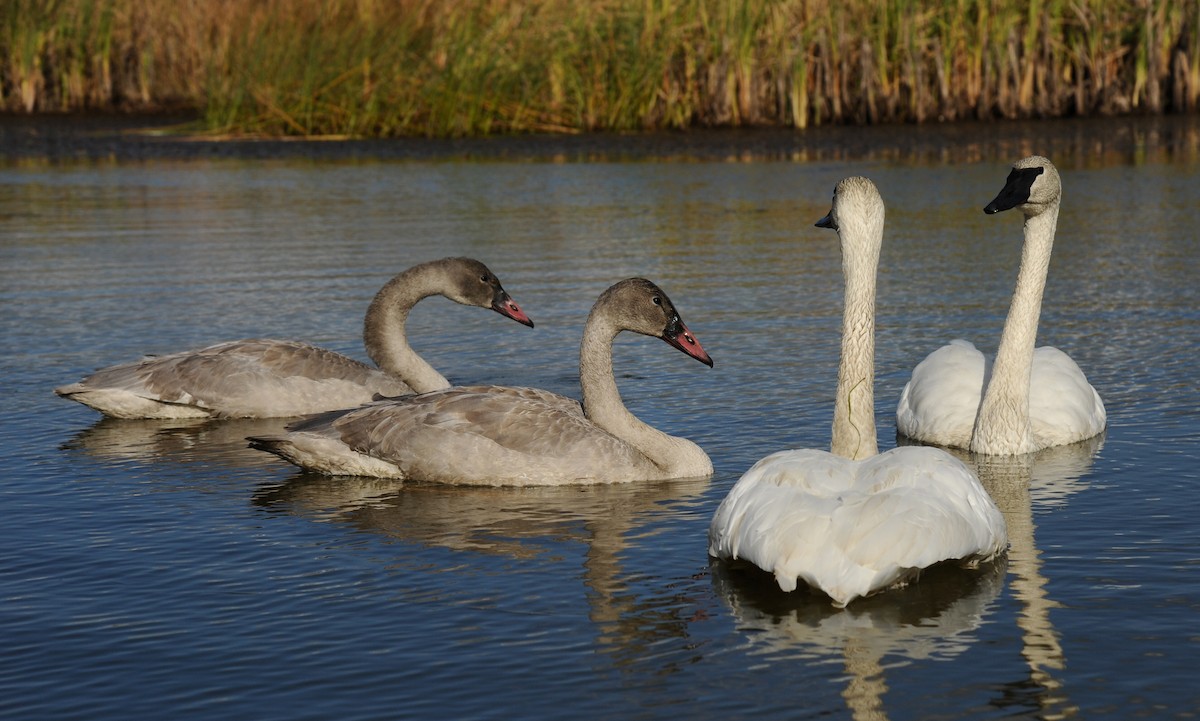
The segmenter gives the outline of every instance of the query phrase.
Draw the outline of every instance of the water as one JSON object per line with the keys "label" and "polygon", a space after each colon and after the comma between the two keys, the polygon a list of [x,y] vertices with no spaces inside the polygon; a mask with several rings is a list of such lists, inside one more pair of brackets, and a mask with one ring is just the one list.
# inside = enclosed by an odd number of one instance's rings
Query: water
{"label": "water", "polygon": [[[1195,718],[1200,599],[1200,400],[1196,380],[1200,125],[1177,119],[715,135],[385,144],[183,144],[7,120],[0,138],[12,152],[0,167],[0,366],[5,388],[0,443],[8,467],[0,486],[0,715],[14,719],[439,718]],[[841,176],[871,176],[889,207],[880,275],[876,396],[880,447],[894,446],[894,404],[912,366],[938,345],[961,336],[993,351],[1016,274],[1021,220],[979,212],[1000,188],[1012,161],[1033,150],[1055,158],[1066,192],[1038,339],[1070,351],[1107,402],[1110,429],[1095,442],[980,470],[1010,523],[1011,553],[977,574],[935,571],[911,587],[838,610],[810,594],[782,595],[763,577],[708,563],[704,533],[711,515],[739,474],[761,456],[786,447],[827,447],[836,374],[842,279],[834,233],[814,227]],[[710,370],[648,337],[621,338],[615,357],[628,407],[651,424],[699,442],[715,461],[713,478],[599,488],[469,489],[311,476],[245,445],[243,437],[276,429],[282,422],[115,422],[50,392],[102,365],[254,334],[306,339],[361,358],[360,321],[371,296],[390,276],[415,262],[457,253],[484,259],[538,324],[535,330],[437,298],[420,304],[410,324],[412,343],[452,380],[530,384],[575,395],[577,343],[587,309],[606,285],[639,274],[661,284],[717,364]]]}

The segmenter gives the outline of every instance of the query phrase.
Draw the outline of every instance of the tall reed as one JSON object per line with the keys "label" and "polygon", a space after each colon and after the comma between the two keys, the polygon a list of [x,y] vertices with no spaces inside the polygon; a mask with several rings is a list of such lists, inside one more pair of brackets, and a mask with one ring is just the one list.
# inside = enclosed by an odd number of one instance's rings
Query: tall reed
{"label": "tall reed", "polygon": [[449,136],[508,132],[670,129],[709,126],[786,126],[1195,111],[1200,95],[1200,0],[590,0],[7,0],[0,4],[0,109],[12,111],[195,109],[209,131],[276,135]]}

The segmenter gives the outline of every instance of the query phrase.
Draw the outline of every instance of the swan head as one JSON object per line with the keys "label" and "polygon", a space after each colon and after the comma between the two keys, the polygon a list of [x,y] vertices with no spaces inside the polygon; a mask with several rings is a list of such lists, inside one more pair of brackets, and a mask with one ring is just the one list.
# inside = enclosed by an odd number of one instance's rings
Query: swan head
{"label": "swan head", "polygon": [[668,296],[654,282],[641,278],[631,278],[613,285],[603,293],[593,309],[593,313],[599,312],[611,316],[620,328],[661,339],[677,349],[711,367],[714,362],[684,323]]}
{"label": "swan head", "polygon": [[830,212],[814,224],[818,227],[827,228],[837,231],[841,239],[844,252],[851,249],[877,252],[882,242],[885,213],[884,203],[874,183],[866,177],[852,176],[843,179],[836,184]]}
{"label": "swan head", "polygon": [[482,262],[469,258],[452,258],[446,260],[451,268],[451,281],[445,293],[446,297],[461,304],[489,308],[526,326],[533,327],[534,323],[504,289],[495,274]]}
{"label": "swan head", "polygon": [[1050,160],[1042,156],[1030,156],[1020,160],[1014,164],[1003,188],[993,201],[983,208],[985,213],[992,214],[1019,207],[1026,217],[1038,215],[1059,202],[1061,195],[1061,181],[1057,170]]}

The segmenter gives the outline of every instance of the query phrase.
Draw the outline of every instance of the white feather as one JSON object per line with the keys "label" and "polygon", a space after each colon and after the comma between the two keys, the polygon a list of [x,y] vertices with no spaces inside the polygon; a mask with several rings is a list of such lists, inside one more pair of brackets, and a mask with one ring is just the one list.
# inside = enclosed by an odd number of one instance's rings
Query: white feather
{"label": "white feather", "polygon": [[1005,520],[969,467],[943,451],[927,447],[900,447],[858,462],[817,449],[782,451],[762,459],[742,476],[716,513],[710,527],[710,556],[748,561],[773,574],[782,590],[793,591],[800,580],[827,593],[838,606],[912,579],[922,569],[946,560],[974,564],[994,558],[1007,547]]}
{"label": "white feather", "polygon": [[967,341],[957,340],[934,351],[916,366],[897,406],[897,429],[900,434],[917,441],[988,454],[1017,455],[1088,439],[1104,431],[1107,416],[1102,400],[1077,364],[1065,353],[1050,346],[1034,348],[1042,299],[1055,232],[1061,193],[1061,182],[1054,166],[1045,158],[1035,155],[1018,162],[1004,190],[987,209],[990,213],[1008,208],[1010,204],[997,205],[1014,187],[1020,172],[1037,172],[1036,179],[1024,189],[1023,202],[1015,205],[1025,214],[1025,242],[1017,284],[994,363]]}
{"label": "white feather", "polygon": [[773,575],[782,591],[791,592],[802,582],[829,595],[837,606],[914,579],[921,569],[950,560],[970,566],[1001,554],[1008,545],[1004,518],[972,470],[942,449],[909,446],[875,454],[873,407],[870,402],[873,381],[875,275],[883,232],[884,204],[873,184],[863,178],[849,178],[838,183],[830,216],[818,223],[838,229],[846,280],[842,351],[834,419],[832,452],[811,449],[782,451],[762,459],[739,479],[714,515],[709,530],[709,555],[722,559],[746,561]]}

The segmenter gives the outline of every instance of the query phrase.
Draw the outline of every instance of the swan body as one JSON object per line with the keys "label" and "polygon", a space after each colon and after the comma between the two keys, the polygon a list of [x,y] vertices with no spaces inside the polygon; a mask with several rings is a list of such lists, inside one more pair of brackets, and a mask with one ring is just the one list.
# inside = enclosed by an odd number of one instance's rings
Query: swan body
{"label": "swan body", "polygon": [[873,405],[875,280],[884,223],[884,205],[874,185],[865,178],[846,178],[836,185],[832,212],[816,224],[839,231],[846,284],[842,348],[830,451],[808,449],[780,451],[759,461],[738,480],[713,517],[709,530],[709,554],[715,558],[748,562],[773,575],[782,591],[794,591],[801,581],[827,594],[837,606],[912,580],[921,569],[951,560],[970,566],[997,556],[1008,546],[1003,516],[968,466],[941,449],[908,446],[877,454]]}
{"label": "swan body", "polygon": [[[936,350],[914,368],[911,379],[902,392],[897,411],[897,426],[902,435],[920,441],[953,448],[969,449],[986,377],[991,373],[992,361],[967,340],[957,339]],[[1007,455],[1015,455],[1057,446],[1072,444],[1097,435],[1104,430],[1106,414],[1103,402],[1073,359],[1056,347],[1044,346],[1035,348],[1030,373],[1029,420],[1028,442],[1014,443]]]}
{"label": "swan body", "polygon": [[772,574],[782,591],[793,592],[800,581],[825,592],[839,607],[880,590],[905,584],[930,565],[954,559],[969,565],[996,557],[1007,545],[1004,518],[968,466],[938,448],[913,446],[897,448],[856,462],[819,449],[786,450],[763,458],[741,477],[718,510],[711,523],[709,552],[713,557],[745,560]]}
{"label": "swan body", "polygon": [[997,455],[1017,455],[1081,441],[1103,432],[1107,415],[1101,398],[1077,364],[1065,353],[1050,346],[1035,348],[1037,328],[1060,205],[1061,180],[1051,161],[1039,155],[1018,160],[999,195],[984,210],[991,214],[1018,207],[1024,215],[1025,243],[1016,287],[994,362],[965,340],[956,340],[935,351],[917,365],[897,405],[897,431],[915,441]]}
{"label": "swan body", "polygon": [[469,258],[449,258],[415,266],[391,279],[375,297],[364,320],[364,343],[377,368],[332,351],[298,341],[263,339],[239,340],[104,368],[78,382],[54,389],[56,393],[116,418],[253,418],[290,417],[361,405],[375,398],[446,388],[451,384],[408,346],[403,329],[409,312],[420,299],[437,294],[463,304],[490,308],[525,325],[534,325],[503,289],[499,281],[483,263]]}
{"label": "swan body", "polygon": [[612,342],[619,331],[628,330],[660,338],[711,367],[711,359],[688,330],[664,292],[646,279],[630,279],[612,286],[598,299],[587,321],[579,355],[583,403],[533,387],[467,386],[378,401],[357,409],[326,414],[291,425],[285,435],[249,438],[252,447],[271,452],[301,467],[331,475],[358,475],[470,485],[548,485],[619,482],[711,475],[712,463],[702,449],[687,439],[670,436],[638,420],[622,405],[612,368]]}

